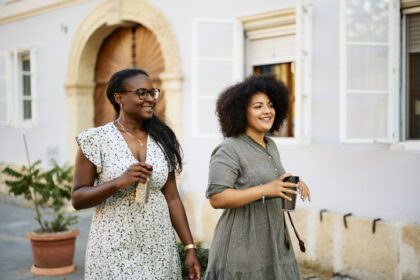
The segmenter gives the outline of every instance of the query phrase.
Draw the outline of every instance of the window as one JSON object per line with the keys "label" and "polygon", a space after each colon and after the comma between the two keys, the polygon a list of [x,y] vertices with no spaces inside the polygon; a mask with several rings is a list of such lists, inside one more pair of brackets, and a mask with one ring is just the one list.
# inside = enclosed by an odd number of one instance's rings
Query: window
{"label": "window", "polygon": [[310,106],[311,90],[311,38],[312,6],[304,1],[296,1],[296,7],[262,14],[245,17],[241,18],[244,26],[245,35],[246,67],[246,74],[272,74],[285,83],[289,90],[289,100],[290,104],[289,109],[288,116],[279,131],[274,132],[272,136],[277,136],[276,140],[281,142],[292,140],[307,144],[310,140],[310,118],[311,110]]}
{"label": "window", "polygon": [[341,0],[341,50],[340,113],[340,137],[342,142],[352,143],[383,142],[388,143],[394,141],[396,134],[395,116],[398,88],[397,84],[398,78],[398,53],[396,44],[398,36],[398,21],[399,13],[396,0]]}
{"label": "window", "polygon": [[18,89],[19,99],[18,101],[20,109],[21,114],[20,118],[24,121],[28,121],[32,120],[33,116],[33,105],[32,82],[31,65],[30,52],[26,52],[18,54],[18,67],[17,71],[18,81]]}
{"label": "window", "polygon": [[12,51],[4,52],[0,52],[0,124],[10,124],[14,126],[21,126],[32,125],[35,121],[36,112],[35,99],[34,54],[34,50],[26,50],[22,51],[14,50]]}

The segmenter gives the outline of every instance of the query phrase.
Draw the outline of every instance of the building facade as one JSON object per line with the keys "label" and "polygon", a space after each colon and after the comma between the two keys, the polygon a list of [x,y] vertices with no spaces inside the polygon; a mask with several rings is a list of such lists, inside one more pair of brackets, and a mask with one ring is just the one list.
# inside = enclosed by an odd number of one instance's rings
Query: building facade
{"label": "building facade", "polygon": [[[76,149],[75,135],[86,128],[100,125],[112,120],[114,115],[104,95],[107,80],[113,72],[126,67],[141,67],[148,71],[163,92],[156,113],[165,118],[181,140],[185,158],[185,168],[179,179],[179,186],[196,239],[209,244],[220,211],[211,208],[204,194],[207,183],[208,162],[213,148],[222,141],[214,111],[216,99],[221,90],[251,74],[272,73],[287,83],[291,93],[291,110],[283,128],[272,136],[278,146],[285,168],[307,182],[312,192],[312,203],[298,204],[299,209],[294,214],[308,248],[305,254],[297,253],[300,261],[318,264],[323,268],[365,279],[418,279],[420,275],[420,171],[420,25],[420,0],[282,0],[208,1],[176,0],[0,0],[0,163],[5,164],[25,164],[27,160],[23,138],[25,134],[30,160],[73,162]],[[382,219],[375,224],[375,234],[372,230],[374,219]]]}

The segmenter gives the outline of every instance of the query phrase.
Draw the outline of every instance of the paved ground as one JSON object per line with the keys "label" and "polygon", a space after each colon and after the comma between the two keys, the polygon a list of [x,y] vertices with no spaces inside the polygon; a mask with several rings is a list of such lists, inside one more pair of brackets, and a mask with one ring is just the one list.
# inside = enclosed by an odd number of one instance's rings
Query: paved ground
{"label": "paved ground", "polygon": [[78,224],[74,227],[80,230],[80,235],[77,239],[75,256],[74,261],[76,267],[76,271],[68,275],[57,277],[46,277],[34,276],[30,271],[32,263],[32,256],[30,243],[26,238],[26,233],[38,227],[34,219],[34,211],[25,207],[0,200],[0,279],[5,280],[47,279],[55,280],[62,279],[72,280],[79,279],[83,279],[84,267],[84,255],[91,218],[92,210],[86,210],[77,212],[79,217]]}
{"label": "paved ground", "polygon": [[[38,227],[34,219],[34,211],[26,206],[22,206],[22,203],[17,203],[5,196],[0,194],[0,280],[25,280],[29,279],[70,280],[83,279],[84,271],[84,256],[92,213],[93,209],[80,211],[76,213],[79,217],[78,224],[74,227],[80,230],[80,235],[77,239],[75,256],[74,261],[76,267],[76,271],[67,275],[55,277],[48,277],[34,276],[30,271],[32,263],[32,256],[30,243],[26,238],[26,233]],[[302,275],[302,280],[351,280],[351,277],[340,275],[333,275],[332,272],[326,273],[322,273],[316,269],[312,268],[301,267]]]}

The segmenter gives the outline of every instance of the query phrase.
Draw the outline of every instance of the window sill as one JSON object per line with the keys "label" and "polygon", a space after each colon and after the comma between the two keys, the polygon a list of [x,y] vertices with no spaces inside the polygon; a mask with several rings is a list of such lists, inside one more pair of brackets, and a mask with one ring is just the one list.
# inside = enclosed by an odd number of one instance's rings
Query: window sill
{"label": "window sill", "polygon": [[409,140],[407,141],[395,143],[391,145],[391,149],[398,149],[403,150],[401,149],[408,150],[420,150],[420,140]]}

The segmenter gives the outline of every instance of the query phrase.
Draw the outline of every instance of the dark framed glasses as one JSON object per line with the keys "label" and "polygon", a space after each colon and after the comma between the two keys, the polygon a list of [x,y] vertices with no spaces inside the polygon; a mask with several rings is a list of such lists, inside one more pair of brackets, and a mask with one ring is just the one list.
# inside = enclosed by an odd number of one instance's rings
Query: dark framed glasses
{"label": "dark framed glasses", "polygon": [[121,92],[133,92],[137,94],[139,98],[139,99],[144,100],[149,96],[156,100],[159,97],[160,93],[160,89],[155,88],[149,89],[143,88],[139,88],[135,90],[126,90]]}

